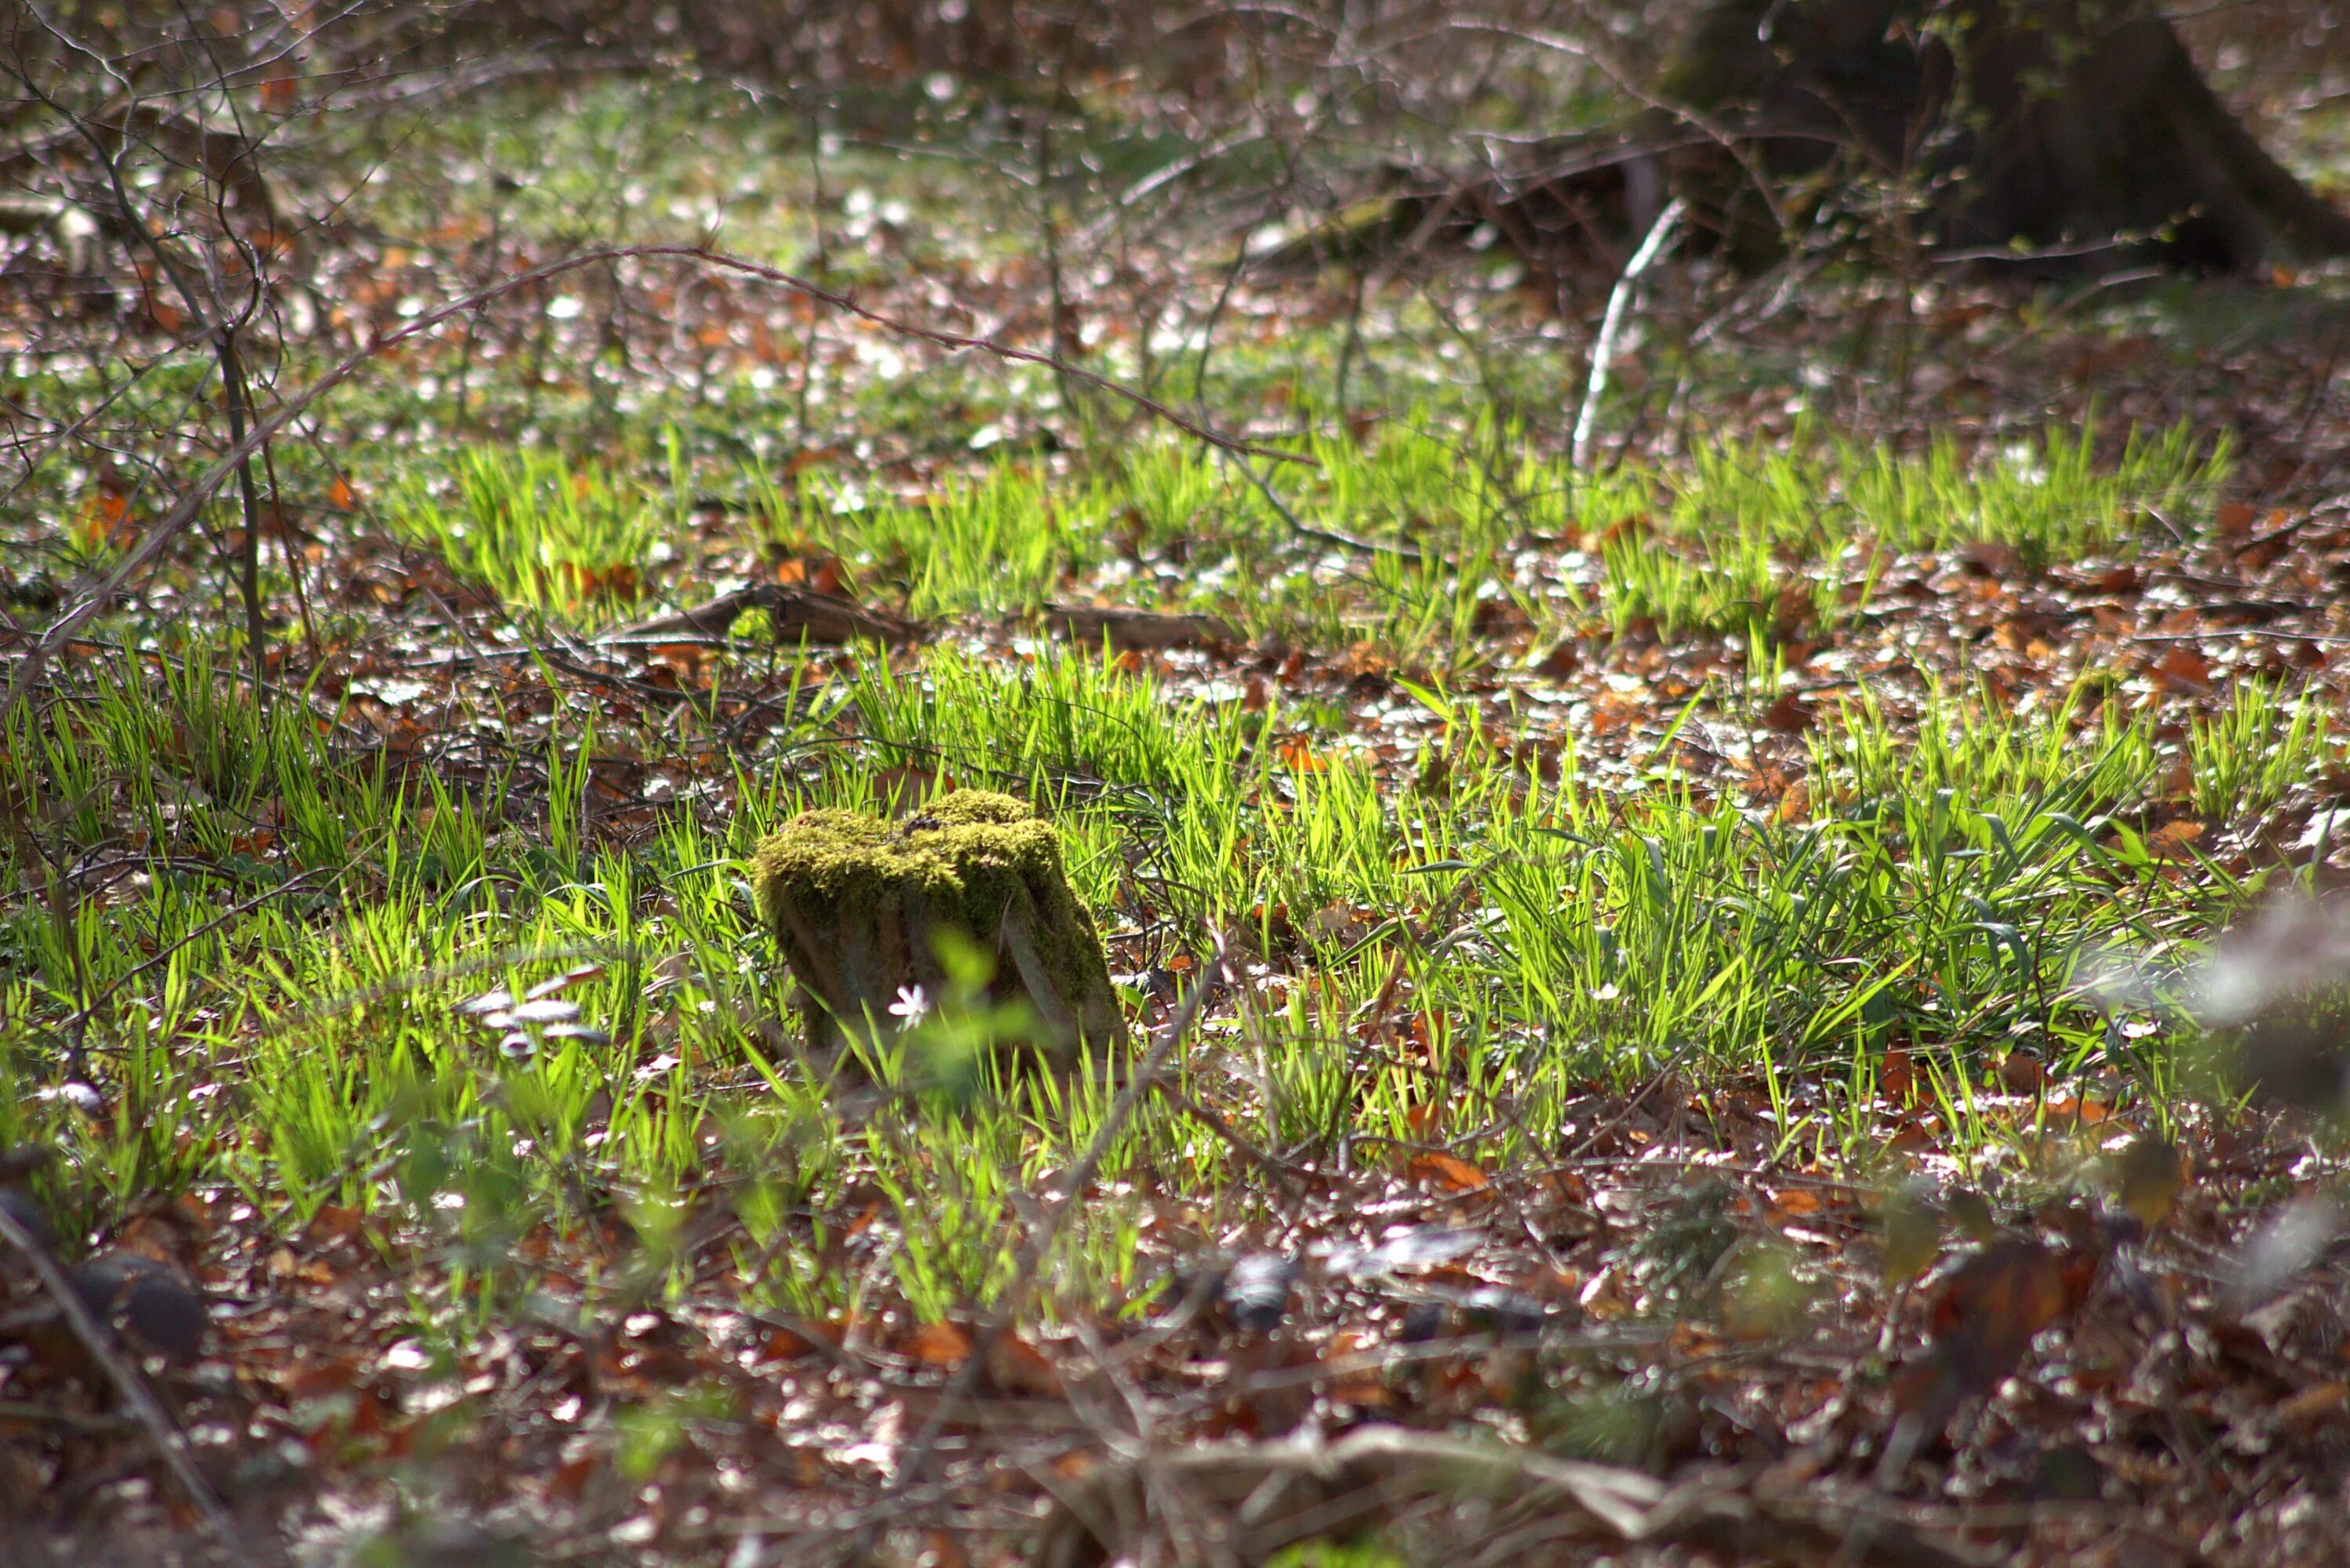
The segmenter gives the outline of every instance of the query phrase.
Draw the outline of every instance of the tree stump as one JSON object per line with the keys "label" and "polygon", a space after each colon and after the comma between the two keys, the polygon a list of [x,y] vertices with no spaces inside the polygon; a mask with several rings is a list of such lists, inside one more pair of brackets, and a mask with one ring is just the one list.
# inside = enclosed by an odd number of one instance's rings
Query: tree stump
{"label": "tree stump", "polygon": [[1046,1059],[1070,1065],[1083,1049],[1103,1054],[1126,1044],[1125,1026],[1097,928],[1067,885],[1057,833],[1017,798],[988,792],[958,790],[895,823],[840,809],[808,812],[762,841],[754,855],[753,879],[759,911],[806,997],[806,1022],[812,1048],[839,1046],[851,1033],[881,1043],[896,1035],[909,1011],[903,1001],[913,987],[935,1000],[950,980],[937,952],[940,934],[949,931],[998,960],[989,993],[1000,1002],[1025,998],[1038,1016]]}

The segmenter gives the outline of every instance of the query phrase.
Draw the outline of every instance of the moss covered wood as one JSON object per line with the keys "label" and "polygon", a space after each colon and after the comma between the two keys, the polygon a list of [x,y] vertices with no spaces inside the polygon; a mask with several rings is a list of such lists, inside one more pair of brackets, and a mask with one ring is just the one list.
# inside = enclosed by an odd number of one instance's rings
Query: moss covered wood
{"label": "moss covered wood", "polygon": [[1097,928],[1067,884],[1057,832],[1017,798],[989,792],[960,791],[937,798],[917,814],[894,822],[839,809],[807,812],[757,845],[752,876],[760,914],[810,1001],[805,1012],[812,1045],[837,1044],[844,1027],[888,1033],[895,1026],[890,1010],[907,986],[940,995],[948,981],[938,956],[938,935],[948,931],[998,959],[993,992],[1001,1001],[1024,996],[1039,1016],[1049,1054],[1067,1061],[1084,1045],[1098,1051],[1123,1045],[1126,1033]]}

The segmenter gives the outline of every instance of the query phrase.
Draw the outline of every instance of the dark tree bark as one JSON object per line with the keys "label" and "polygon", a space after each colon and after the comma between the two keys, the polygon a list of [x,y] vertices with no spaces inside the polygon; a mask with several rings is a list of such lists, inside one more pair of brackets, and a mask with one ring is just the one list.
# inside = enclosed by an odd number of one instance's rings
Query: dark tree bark
{"label": "dark tree bark", "polygon": [[1611,253],[1643,232],[1672,194],[1687,198],[1698,226],[1742,263],[1762,264],[1844,213],[1858,221],[1890,209],[1886,192],[1908,191],[1917,233],[1937,245],[2042,272],[2102,271],[2154,262],[2194,271],[2228,272],[2350,253],[2350,222],[2278,164],[2220,101],[2152,0],[1716,0],[1691,28],[1651,87],[1652,105],[1623,137],[1565,142],[1547,165],[1520,178],[1413,199],[1394,215],[1400,233],[1490,220],[1531,252],[1597,243]]}

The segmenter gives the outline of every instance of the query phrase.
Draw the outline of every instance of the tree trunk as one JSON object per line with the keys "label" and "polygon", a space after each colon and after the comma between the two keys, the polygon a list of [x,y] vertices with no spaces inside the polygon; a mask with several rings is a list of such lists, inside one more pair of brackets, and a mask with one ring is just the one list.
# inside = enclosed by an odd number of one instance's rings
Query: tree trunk
{"label": "tree trunk", "polygon": [[2154,263],[2199,272],[2237,272],[2350,253],[2350,223],[2269,156],[2204,82],[2172,26],[2148,0],[1718,0],[1697,21],[1651,87],[1652,106],[1624,136],[1564,142],[1547,166],[1518,178],[1411,200],[1391,216],[1397,234],[1491,222],[1533,254],[1598,246],[1617,260],[1674,194],[1687,198],[1700,232],[1745,265],[1767,265],[1799,239],[1907,209],[1918,236],[1949,252],[2040,273],[2104,272]]}

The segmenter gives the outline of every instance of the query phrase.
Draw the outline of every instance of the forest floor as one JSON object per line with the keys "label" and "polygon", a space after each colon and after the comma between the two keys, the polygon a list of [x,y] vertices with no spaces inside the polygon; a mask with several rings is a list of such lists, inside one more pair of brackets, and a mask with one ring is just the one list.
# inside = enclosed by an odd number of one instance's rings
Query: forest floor
{"label": "forest floor", "polygon": [[[1016,178],[1017,125],[982,157],[990,114],[941,85],[824,137],[729,97],[619,84],[481,94],[316,152],[317,206],[265,408],[376,334],[419,329],[279,433],[261,484],[255,662],[234,486],[18,689],[0,722],[0,1200],[115,1317],[164,1423],[143,1422],[13,1250],[0,1247],[0,1563],[151,1556],[370,1563],[1202,1561],[2210,1564],[2339,1561],[2350,1423],[2335,1039],[2350,807],[2350,287],[2342,276],[2040,286],[1807,265],[1754,280],[1672,262],[1636,303],[1583,465],[1570,452],[1607,280],[1557,278],[1493,246],[1316,272],[1251,263],[1298,223],[1157,118],[1104,110],[1083,187]],[[1153,1072],[1061,1076],[986,1064],[1021,1024],[972,989],[925,1000],[881,1093],[822,1071],[744,883],[751,846],[813,805],[893,812],[970,785],[1022,794],[1054,820]],[[223,451],[210,362],[169,352],[188,321],[151,280],[70,310],[21,268],[0,300],[17,466],[0,508],[0,638],[20,652]],[[615,254],[433,318],[473,292],[598,246]],[[1022,346],[1058,366],[925,340],[889,322]],[[837,311],[759,269],[808,277],[887,321]]]}

